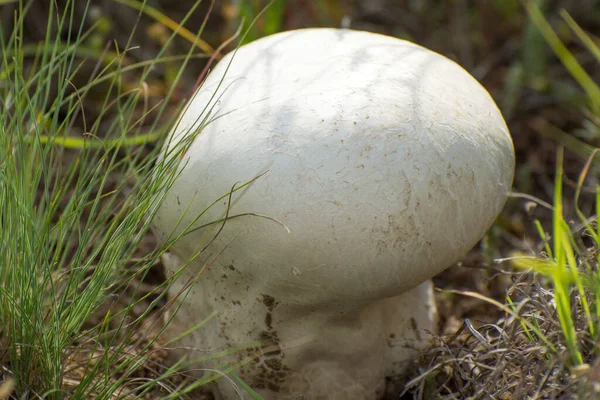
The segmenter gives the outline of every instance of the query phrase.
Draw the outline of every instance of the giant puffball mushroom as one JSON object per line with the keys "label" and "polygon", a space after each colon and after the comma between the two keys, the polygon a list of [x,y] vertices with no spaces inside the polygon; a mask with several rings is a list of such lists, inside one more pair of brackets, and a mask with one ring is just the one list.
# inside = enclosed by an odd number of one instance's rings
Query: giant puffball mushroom
{"label": "giant puffball mushroom", "polygon": [[[436,327],[436,311],[429,279],[462,258],[481,238],[502,209],[513,181],[514,153],[511,137],[501,114],[488,92],[460,66],[439,54],[403,40],[365,32],[335,29],[306,29],[277,34],[250,43],[223,58],[191,100],[165,150],[202,129],[185,151],[181,171],[153,222],[159,234],[165,238],[188,223],[235,186],[259,177],[247,186],[209,208],[195,224],[199,226],[233,215],[248,214],[219,224],[208,225],[180,238],[172,250],[182,261],[190,258],[221,228],[219,235],[205,252],[188,266],[170,292],[175,295],[204,268],[169,327],[171,336],[179,335],[216,313],[204,326],[179,341],[180,353],[199,358],[227,349],[226,356],[202,365],[213,369],[242,362],[236,374],[265,399],[377,399],[384,393],[386,376],[396,375],[425,346]],[[220,378],[217,385],[224,399],[239,398],[229,379]],[[289,233],[279,224],[256,215],[268,216],[289,227]],[[178,270],[176,262],[169,269]]]}

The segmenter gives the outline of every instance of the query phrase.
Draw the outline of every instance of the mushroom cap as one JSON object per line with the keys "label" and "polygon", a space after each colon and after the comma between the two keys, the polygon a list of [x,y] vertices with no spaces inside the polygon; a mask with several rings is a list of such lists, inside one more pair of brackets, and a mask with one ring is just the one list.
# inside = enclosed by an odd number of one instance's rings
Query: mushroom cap
{"label": "mushroom cap", "polygon": [[[153,221],[158,232],[165,237],[172,231],[183,213],[187,223],[238,184],[265,173],[250,185],[233,193],[230,214],[253,213],[269,216],[285,224],[291,232],[270,220],[252,215],[229,219],[213,244],[214,254],[226,247],[216,263],[234,266],[247,281],[260,281],[268,294],[288,304],[312,304],[372,300],[397,295],[432,277],[463,257],[477,243],[499,214],[507,198],[514,176],[514,151],[510,134],[501,114],[488,92],[467,72],[448,58],[409,42],[372,33],[337,29],[305,29],[275,34],[244,46],[222,58],[186,108],[167,148],[203,127],[184,155],[186,163]],[[174,248],[185,259],[196,252],[201,241],[205,244],[218,227],[214,225],[183,237]],[[197,225],[222,218],[228,205],[227,197],[205,211]]]}

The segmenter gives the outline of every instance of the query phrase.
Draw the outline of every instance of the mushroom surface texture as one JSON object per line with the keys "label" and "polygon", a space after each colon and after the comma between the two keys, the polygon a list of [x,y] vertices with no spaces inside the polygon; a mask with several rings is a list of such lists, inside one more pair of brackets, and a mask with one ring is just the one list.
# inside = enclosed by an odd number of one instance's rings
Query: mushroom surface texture
{"label": "mushroom surface texture", "polygon": [[[181,305],[167,331],[174,338],[214,314],[203,326],[177,341],[175,355],[206,360],[198,368],[221,369],[233,364],[237,375],[265,399],[380,399],[386,391],[386,377],[398,375],[430,341],[438,321],[430,278],[460,260],[483,236],[502,209],[512,185],[514,170],[514,147],[504,119],[488,92],[467,72],[451,60],[410,42],[372,33],[338,29],[305,29],[276,34],[245,45],[221,60],[189,102],[163,151],[171,150],[187,139],[179,174],[152,222],[163,240],[178,234],[188,224],[198,228],[178,240],[166,265],[171,274],[193,257],[169,292],[174,297],[195,279],[188,294],[178,297]],[[218,390],[223,399],[240,398],[230,378],[217,379]]]}

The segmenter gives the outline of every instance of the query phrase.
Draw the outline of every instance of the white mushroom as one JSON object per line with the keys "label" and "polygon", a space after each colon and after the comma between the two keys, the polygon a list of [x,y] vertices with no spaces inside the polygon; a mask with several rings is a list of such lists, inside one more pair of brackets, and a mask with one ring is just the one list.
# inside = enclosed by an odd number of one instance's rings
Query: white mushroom
{"label": "white mushroom", "polygon": [[[229,215],[249,213],[269,216],[288,226],[289,232],[271,220],[251,215],[229,219],[209,249],[186,268],[171,293],[175,294],[213,258],[192,288],[170,327],[172,336],[188,330],[214,312],[218,314],[203,327],[179,341],[184,355],[200,357],[259,341],[267,346],[262,355],[235,371],[253,389],[267,399],[376,399],[383,394],[386,376],[398,374],[429,340],[428,332],[436,330],[436,311],[429,279],[463,257],[486,232],[503,207],[513,180],[514,150],[506,124],[488,92],[462,68],[445,57],[409,42],[376,34],[339,29],[307,29],[276,34],[247,45],[222,59],[190,102],[172,136],[170,147],[197,129],[210,112],[210,120],[185,153],[186,163],[153,222],[162,237],[169,236],[182,216],[185,225],[235,185],[265,175],[208,209],[196,224],[200,225],[223,218],[230,203]],[[172,249],[180,259],[189,259],[221,226],[217,223],[185,236]],[[256,352],[254,348],[203,364],[211,368],[242,361]],[[229,380],[221,379],[217,382],[224,399],[238,398]]]}

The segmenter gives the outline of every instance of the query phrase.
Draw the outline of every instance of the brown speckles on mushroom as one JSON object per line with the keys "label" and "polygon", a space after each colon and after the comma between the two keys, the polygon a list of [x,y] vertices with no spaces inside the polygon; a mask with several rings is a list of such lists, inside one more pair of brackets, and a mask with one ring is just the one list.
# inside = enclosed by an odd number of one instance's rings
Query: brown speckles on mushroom
{"label": "brown speckles on mushroom", "polygon": [[265,360],[265,364],[272,370],[274,371],[278,371],[282,369],[282,363],[280,359],[276,358],[272,358]]}
{"label": "brown speckles on mushroom", "polygon": [[266,325],[268,329],[272,329],[272,316],[271,312],[267,312],[267,314],[265,316],[265,325]]}
{"label": "brown speckles on mushroom", "polygon": [[286,367],[279,356],[271,356],[271,357],[267,357],[260,361],[255,367],[258,372],[254,378],[254,387],[265,387],[277,393],[285,390],[285,383],[291,372],[290,368]]}
{"label": "brown speckles on mushroom", "polygon": [[274,298],[274,297],[264,294],[262,296],[262,303],[266,306],[267,310],[267,311],[265,315],[264,321],[268,331],[271,332],[273,329],[273,311],[277,304]]}
{"label": "brown speckles on mushroom", "polygon": [[268,311],[272,311],[276,304],[274,297],[264,294],[262,296],[262,301],[265,306],[270,310]]}

